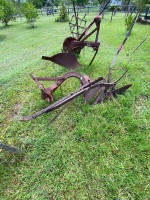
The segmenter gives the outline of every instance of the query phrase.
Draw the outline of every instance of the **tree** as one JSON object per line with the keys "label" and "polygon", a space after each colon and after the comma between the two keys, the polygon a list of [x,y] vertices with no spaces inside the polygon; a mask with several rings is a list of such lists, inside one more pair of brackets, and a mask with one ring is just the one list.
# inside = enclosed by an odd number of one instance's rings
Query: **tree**
{"label": "tree", "polygon": [[21,16],[22,15],[21,6],[21,2],[19,2],[21,1],[11,0],[17,12],[17,15]]}
{"label": "tree", "polygon": [[0,19],[4,17],[4,10],[2,6],[0,4]]}
{"label": "tree", "polygon": [[27,23],[32,27],[34,27],[34,23],[38,17],[38,12],[34,5],[30,2],[27,2],[23,3],[23,12],[27,20]]}
{"label": "tree", "polygon": [[46,0],[28,0],[28,2],[33,4],[35,7],[35,8],[39,9],[43,7],[46,3]]}
{"label": "tree", "polygon": [[69,19],[68,15],[67,10],[64,4],[62,2],[62,5],[59,13],[59,17],[58,17],[54,20],[57,22],[68,22],[69,20]]}
{"label": "tree", "polygon": [[58,0],[53,0],[54,5],[57,7],[59,6],[59,2],[61,1]]}
{"label": "tree", "polygon": [[104,4],[104,6],[107,2],[107,0],[98,0],[99,4]]}
{"label": "tree", "polygon": [[133,1],[136,6],[138,11],[141,12],[145,9],[147,3],[148,5],[150,2],[150,0],[135,0]]}
{"label": "tree", "polygon": [[134,18],[134,16],[130,15],[128,15],[125,19],[125,23],[126,31],[130,31],[129,30],[133,22]]}
{"label": "tree", "polygon": [[86,5],[86,3],[87,5],[89,1],[87,0],[75,0],[77,1],[77,5],[82,6]]}
{"label": "tree", "polygon": [[0,21],[5,24],[6,27],[8,25],[9,21],[15,21],[16,17],[17,11],[15,7],[11,1],[9,0],[0,0]]}
{"label": "tree", "polygon": [[127,15],[128,17],[132,4],[132,0],[130,0],[128,6]]}
{"label": "tree", "polygon": [[[104,7],[107,2],[107,0],[98,0],[99,2],[100,5],[101,3],[100,7],[100,11],[102,11]],[[102,17],[103,19],[104,17],[104,12],[103,10]]]}
{"label": "tree", "polygon": [[98,0],[94,0],[92,1],[93,5],[97,6],[99,3],[99,1]]}
{"label": "tree", "polygon": [[[71,1],[70,3],[72,4],[72,1],[75,1],[74,2],[75,4],[79,6],[84,6],[88,4],[89,2],[89,0],[72,0]],[[66,1],[65,2],[69,4],[69,1],[64,0]]]}
{"label": "tree", "polygon": [[112,23],[112,18],[114,14],[115,17],[116,12],[121,10],[121,8],[115,5],[112,5],[108,7],[108,10],[112,12],[111,15],[110,23],[111,21]]}

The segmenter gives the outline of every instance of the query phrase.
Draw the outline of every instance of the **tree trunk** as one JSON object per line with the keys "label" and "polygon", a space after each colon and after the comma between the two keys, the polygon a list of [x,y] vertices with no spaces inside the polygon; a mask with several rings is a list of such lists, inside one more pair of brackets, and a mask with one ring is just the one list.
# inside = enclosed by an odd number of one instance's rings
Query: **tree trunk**
{"label": "tree trunk", "polygon": [[[102,11],[105,5],[105,2],[101,4],[100,9],[100,13]],[[102,14],[102,18],[104,18],[104,12],[106,11],[103,11]]]}
{"label": "tree trunk", "polygon": [[8,26],[8,22],[9,21],[5,20],[4,21],[5,26]]}
{"label": "tree trunk", "polygon": [[128,17],[130,10],[132,4],[132,0],[130,0],[128,7],[127,14]]}

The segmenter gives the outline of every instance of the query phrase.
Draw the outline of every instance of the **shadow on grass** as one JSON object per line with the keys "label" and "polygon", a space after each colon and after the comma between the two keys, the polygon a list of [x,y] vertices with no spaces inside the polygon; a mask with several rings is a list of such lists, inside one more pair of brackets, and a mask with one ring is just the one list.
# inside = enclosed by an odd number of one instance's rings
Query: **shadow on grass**
{"label": "shadow on grass", "polygon": [[[15,25],[9,25],[5,26],[5,25],[1,27],[0,26],[0,30],[5,30],[10,28]],[[0,33],[0,42],[6,39],[8,37],[5,35],[1,35]]]}
{"label": "shadow on grass", "polygon": [[8,29],[14,26],[16,24],[7,24],[9,25],[4,25],[1,27],[0,28],[1,30],[6,29]]}
{"label": "shadow on grass", "polygon": [[35,25],[33,26],[29,25],[26,23],[27,24],[25,29],[28,30],[33,30],[38,28],[39,27]]}
{"label": "shadow on grass", "polygon": [[0,35],[0,42],[6,39],[6,35]]}

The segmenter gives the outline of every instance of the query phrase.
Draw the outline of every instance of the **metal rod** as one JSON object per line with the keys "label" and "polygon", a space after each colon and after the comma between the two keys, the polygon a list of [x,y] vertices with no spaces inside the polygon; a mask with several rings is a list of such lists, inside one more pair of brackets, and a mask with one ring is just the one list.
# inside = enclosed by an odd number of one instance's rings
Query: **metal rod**
{"label": "metal rod", "polygon": [[0,149],[4,150],[2,151],[7,151],[13,153],[19,153],[20,150],[19,149],[12,146],[10,146],[0,143]]}
{"label": "metal rod", "polygon": [[133,55],[136,50],[145,42],[147,38],[146,38],[134,49],[130,55],[130,58],[132,54]]}
{"label": "metal rod", "polygon": [[99,14],[95,16],[93,20],[90,24],[79,37],[77,40],[80,41],[82,38],[90,28],[94,23],[94,19],[100,16],[105,9],[108,4],[110,1],[111,0],[108,0],[105,5],[103,9]]}
{"label": "metal rod", "polygon": [[133,21],[127,34],[126,35],[126,36],[121,45],[117,51],[116,55],[115,56],[110,65],[107,77],[107,82],[110,82],[110,77],[111,71],[114,65],[119,54],[123,48],[128,38],[131,33],[132,30],[137,18],[138,14],[139,13],[137,13],[133,20]]}
{"label": "metal rod", "polygon": [[57,114],[51,119],[50,123],[54,122],[57,118],[68,106],[72,101],[68,102],[67,102]]}
{"label": "metal rod", "polygon": [[79,37],[79,33],[78,20],[77,14],[75,6],[75,4],[74,0],[72,1],[73,5],[73,6],[75,17],[77,29],[77,37]]}

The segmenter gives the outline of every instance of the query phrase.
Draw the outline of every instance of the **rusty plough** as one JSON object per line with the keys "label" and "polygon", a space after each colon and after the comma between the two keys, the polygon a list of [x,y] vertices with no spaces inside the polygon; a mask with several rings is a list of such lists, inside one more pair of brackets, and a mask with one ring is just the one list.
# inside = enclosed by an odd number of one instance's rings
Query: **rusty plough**
{"label": "rusty plough", "polygon": [[[75,6],[74,0],[73,1],[74,13],[73,17],[75,18],[76,23],[74,24],[73,25],[70,21],[71,32],[76,34],[76,37],[68,37],[64,40],[63,47],[63,53],[60,53],[50,57],[46,56],[42,56],[42,59],[48,60],[65,67],[69,69],[73,69],[78,67],[81,64],[79,64],[75,55],[79,55],[81,51],[85,46],[90,47],[95,51],[94,55],[90,62],[90,66],[98,52],[100,43],[99,44],[98,39],[99,33],[101,20],[100,16],[110,1],[111,0],[108,0],[103,9],[99,14],[95,16],[93,20],[89,25],[87,28],[81,27],[81,26],[78,21],[79,21],[79,19],[76,11]],[[95,41],[87,41],[88,38],[96,32]],[[83,28],[81,29],[84,30],[80,35],[79,30],[79,28]],[[74,28],[75,26],[77,29],[77,33],[73,32]],[[94,29],[90,31],[90,30],[93,25],[95,25],[95,27]],[[85,22],[85,19],[81,19],[80,21],[83,22],[81,21]]]}
{"label": "rusty plough", "polygon": [[[124,77],[127,72],[127,70],[123,68],[120,69],[124,71],[122,74],[117,80],[113,81],[111,81],[111,76],[113,68],[118,56],[127,40],[129,36],[136,21],[137,15],[136,15],[128,33],[125,38],[123,42],[120,46],[113,60],[110,65],[106,78],[100,77],[97,78],[93,80],[88,76],[84,76],[76,72],[70,72],[61,77],[35,77],[35,76],[31,74],[30,76],[35,82],[41,91],[41,97],[49,102],[54,100],[54,93],[64,82],[66,80],[71,77],[77,78],[80,82],[81,84],[80,88],[71,93],[66,96],[55,102],[49,106],[37,112],[30,116],[22,116],[19,121],[26,121],[34,119],[43,114],[46,113],[50,112],[64,105],[64,106],[52,120],[52,121],[56,119],[56,118],[68,105],[71,102],[77,97],[81,95],[82,95],[83,99],[85,103],[90,101],[94,104],[101,103],[101,102],[117,95],[117,94],[121,94],[131,87],[131,84],[129,84],[119,88],[117,88],[117,83]],[[47,88],[44,87],[41,83],[41,81],[55,81],[52,85]],[[142,42],[138,47],[143,43],[144,42]]]}
{"label": "rusty plough", "polygon": [[[127,70],[126,70],[121,77],[117,80],[113,82],[107,82],[103,77],[99,77],[94,80],[92,80],[87,76],[83,76],[79,74],[72,72],[66,74],[62,77],[34,77],[32,74],[31,77],[36,83],[40,89],[42,94],[41,95],[42,98],[47,100],[49,101],[54,99],[53,95],[52,95],[57,88],[68,78],[71,77],[75,77],[81,81],[81,87],[75,91],[71,93],[47,107],[37,112],[31,116],[24,116],[20,118],[20,121],[25,121],[34,119],[43,114],[46,113],[50,112],[66,104],[74,99],[80,95],[82,95],[84,102],[88,102],[89,101],[93,98],[93,102],[94,104],[99,103],[106,99],[107,99],[112,96],[117,96],[115,95],[120,94],[127,90],[131,85],[127,85],[120,88],[116,89],[116,85],[119,80],[126,74]],[[47,89],[43,87],[43,85],[38,81],[51,81],[55,80],[56,82],[48,88]],[[61,109],[64,110],[64,109],[65,108]]]}

